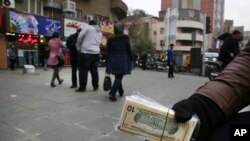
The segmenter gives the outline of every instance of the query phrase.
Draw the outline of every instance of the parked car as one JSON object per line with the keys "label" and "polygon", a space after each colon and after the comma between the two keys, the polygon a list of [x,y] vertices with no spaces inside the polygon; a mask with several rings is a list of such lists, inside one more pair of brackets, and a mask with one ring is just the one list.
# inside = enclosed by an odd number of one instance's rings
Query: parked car
{"label": "parked car", "polygon": [[205,55],[205,61],[211,61],[216,62],[218,59],[219,53],[215,52],[206,52]]}

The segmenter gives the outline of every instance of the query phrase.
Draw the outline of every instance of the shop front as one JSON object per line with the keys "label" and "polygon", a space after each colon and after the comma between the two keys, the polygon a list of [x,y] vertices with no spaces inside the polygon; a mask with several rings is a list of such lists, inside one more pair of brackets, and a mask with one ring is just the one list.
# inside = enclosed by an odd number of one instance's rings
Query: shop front
{"label": "shop front", "polygon": [[[105,65],[105,60],[106,56],[107,42],[108,38],[113,35],[114,31],[113,27],[113,23],[111,21],[107,20],[104,20],[100,22],[100,26],[103,37],[102,39],[102,43],[100,49],[101,47],[101,57],[100,64],[101,66]],[[64,21],[64,40],[66,43],[67,38],[72,34],[76,33],[77,28],[81,27],[82,28],[86,28],[84,27],[88,24],[87,21],[82,21],[78,19],[65,18]],[[66,65],[69,64],[70,60],[69,62],[68,52],[66,52],[65,55],[65,63]]]}
{"label": "shop front", "polygon": [[18,12],[11,10],[5,13],[7,13],[5,40],[6,40],[6,57],[7,55],[6,59],[8,63],[8,55],[9,47],[10,43],[15,45],[15,49],[17,56],[18,56],[16,61],[17,67],[21,67],[26,64],[30,64],[36,66],[41,66],[43,62],[44,54],[44,49],[47,45],[49,38],[53,32],[57,32],[61,33],[61,26],[62,28],[61,20],[57,20],[41,16],[34,15]]}
{"label": "shop front", "polygon": [[101,51],[100,56],[101,54],[100,66],[105,66],[106,62],[106,58],[107,46],[107,41],[109,37],[110,39],[111,35],[112,37],[114,33],[114,29],[113,22],[112,22],[109,20],[103,20],[100,25],[102,34],[103,35],[101,47]]}
{"label": "shop front", "polygon": [[[79,28],[83,28],[82,29],[88,24],[87,21],[83,21],[78,19],[64,18],[64,43],[66,44],[67,39],[70,35],[75,34],[77,29]],[[69,51],[68,49],[65,53],[65,65],[69,65],[70,63],[70,58]]]}

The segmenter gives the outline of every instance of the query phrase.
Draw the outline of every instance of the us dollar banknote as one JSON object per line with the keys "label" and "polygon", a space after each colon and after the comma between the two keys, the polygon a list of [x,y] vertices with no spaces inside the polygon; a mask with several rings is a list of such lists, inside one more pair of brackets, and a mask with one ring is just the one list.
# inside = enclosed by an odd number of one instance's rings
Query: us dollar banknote
{"label": "us dollar banknote", "polygon": [[119,125],[119,129],[128,132],[138,135],[145,136],[151,140],[160,141],[189,141],[191,137],[195,127],[198,121],[198,119],[194,117],[186,123],[179,123],[175,121],[174,116],[174,111],[146,97],[142,96],[126,97],[126,98],[120,119]]}

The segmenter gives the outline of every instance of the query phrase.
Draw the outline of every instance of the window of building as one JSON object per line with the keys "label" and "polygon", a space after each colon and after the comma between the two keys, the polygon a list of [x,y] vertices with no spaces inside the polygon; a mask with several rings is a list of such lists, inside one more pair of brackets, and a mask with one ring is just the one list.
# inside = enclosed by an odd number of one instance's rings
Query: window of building
{"label": "window of building", "polygon": [[17,7],[16,9],[17,11],[21,11],[30,13],[40,15],[42,15],[42,7],[43,9],[42,4],[43,3],[42,0],[23,0],[19,2],[20,7]]}
{"label": "window of building", "polygon": [[160,40],[160,46],[164,46],[165,45],[165,41],[164,40]]}
{"label": "window of building", "polygon": [[191,41],[181,41],[181,45],[184,46],[193,46],[193,42]]}
{"label": "window of building", "polygon": [[164,34],[164,28],[160,28],[160,33],[161,35]]}
{"label": "window of building", "polygon": [[105,20],[110,18],[99,15],[95,14],[94,16],[94,20],[98,23],[96,24],[100,24],[100,22],[104,20]]}
{"label": "window of building", "polygon": [[156,35],[157,35],[157,31],[154,31],[153,34]]}
{"label": "window of building", "polygon": [[36,8],[37,6],[36,10],[36,14],[41,15],[42,15],[42,7],[43,9],[42,5],[42,1],[41,0],[37,0],[37,4]]}
{"label": "window of building", "polygon": [[194,30],[195,29],[189,28],[182,28],[181,31],[181,33],[192,33]]}
{"label": "window of building", "polygon": [[35,13],[36,15],[36,0],[30,0],[30,11],[28,12],[32,13]]}
{"label": "window of building", "polygon": [[23,0],[22,4],[21,5],[23,13],[24,12],[29,12],[29,1],[31,0]]}
{"label": "window of building", "polygon": [[76,18],[81,19],[82,19],[82,10],[78,9],[76,9]]}

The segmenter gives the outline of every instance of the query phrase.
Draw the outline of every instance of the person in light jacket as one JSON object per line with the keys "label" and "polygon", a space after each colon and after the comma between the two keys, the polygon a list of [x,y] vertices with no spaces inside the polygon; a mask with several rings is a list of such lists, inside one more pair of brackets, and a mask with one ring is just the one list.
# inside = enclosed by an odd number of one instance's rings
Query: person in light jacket
{"label": "person in light jacket", "polygon": [[185,122],[191,118],[192,116],[196,114],[200,120],[200,130],[196,141],[229,141],[229,137],[231,136],[229,130],[231,126],[233,130],[233,125],[241,125],[246,124],[250,125],[250,113],[249,109],[246,111],[240,111],[245,107],[249,106],[250,102],[250,62],[250,39],[245,49],[241,50],[238,54],[213,81],[208,82],[196,90],[195,93],[188,98],[180,101],[173,105],[173,109],[175,112],[175,119],[180,122]]}
{"label": "person in light jacket", "polygon": [[54,82],[57,77],[57,79],[59,84],[61,84],[63,81],[63,79],[60,79],[59,73],[60,69],[60,65],[58,61],[58,57],[60,52],[60,49],[65,48],[65,47],[60,39],[60,36],[58,32],[54,32],[52,35],[52,36],[48,43],[50,50],[48,61],[48,65],[49,65],[54,69],[50,85],[51,87],[55,87],[55,83]]}
{"label": "person in light jacket", "polygon": [[109,38],[107,44],[107,65],[106,72],[114,75],[115,79],[111,89],[109,93],[109,97],[110,101],[116,101],[116,94],[118,91],[120,96],[123,96],[124,92],[122,84],[122,80],[124,75],[132,73],[131,72],[132,68],[133,54],[132,56],[130,41],[128,36],[123,34],[124,28],[123,24],[117,22],[114,26],[114,33],[115,33],[114,37]]}
{"label": "person in light jacket", "polygon": [[102,34],[100,28],[97,24],[96,21],[93,20],[89,22],[89,25],[86,25],[81,31],[78,36],[77,40],[76,45],[78,52],[80,52],[79,57],[79,88],[75,91],[78,92],[82,92],[86,91],[87,82],[88,78],[88,71],[90,71],[92,78],[92,84],[94,91],[98,90],[99,86],[99,84],[98,63],[100,59],[100,47],[102,39]]}

